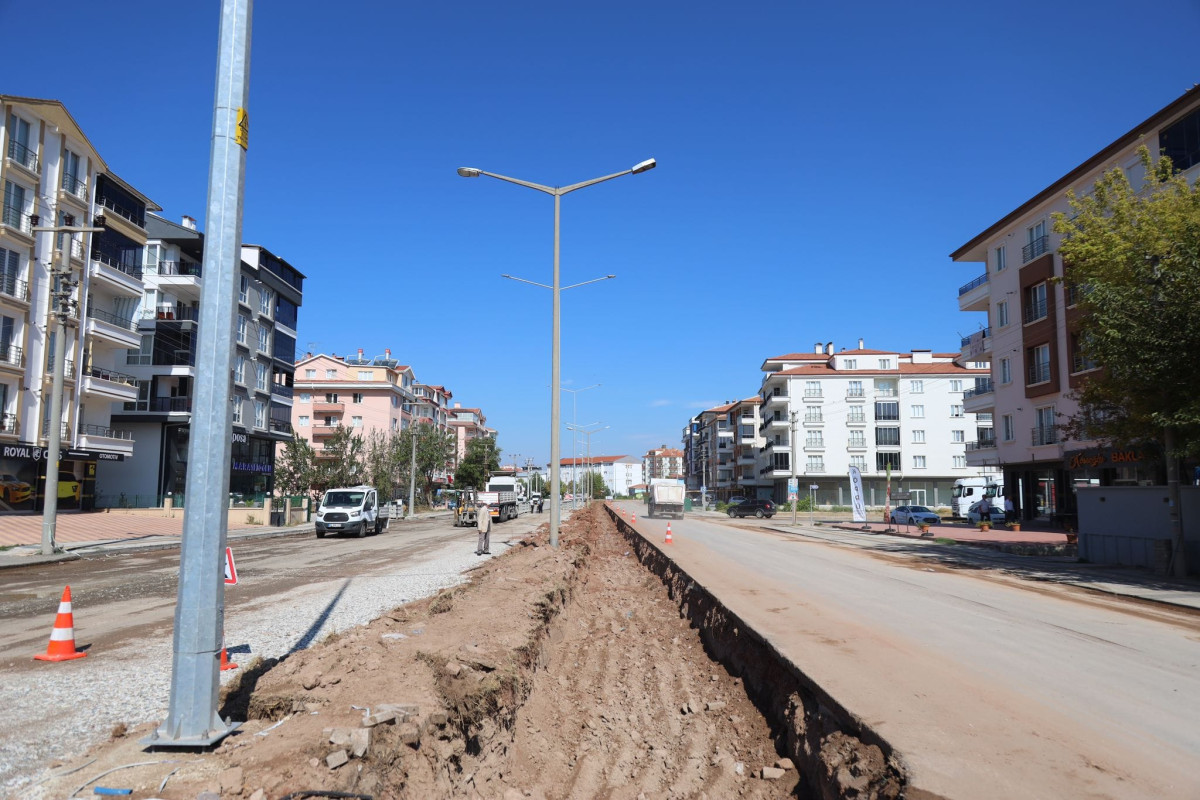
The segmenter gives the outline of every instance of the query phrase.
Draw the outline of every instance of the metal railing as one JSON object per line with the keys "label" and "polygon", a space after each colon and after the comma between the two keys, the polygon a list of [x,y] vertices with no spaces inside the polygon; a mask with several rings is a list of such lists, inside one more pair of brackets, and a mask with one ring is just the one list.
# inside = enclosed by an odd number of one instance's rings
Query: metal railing
{"label": "metal railing", "polygon": [[9,413],[0,414],[0,433],[9,434],[16,434],[18,431],[18,424],[16,415]]}
{"label": "metal railing", "polygon": [[1072,355],[1072,373],[1078,373],[1094,369],[1098,366],[1092,360],[1084,356],[1082,353],[1077,352]]}
{"label": "metal railing", "polygon": [[[71,379],[75,378],[75,366],[72,358],[66,358],[64,361],[64,378]],[[47,356],[45,371],[45,376],[48,380],[52,376],[54,368],[54,354],[50,352]]]}
{"label": "metal railing", "polygon": [[806,439],[804,447],[807,449],[824,449],[825,445],[823,437],[814,438],[810,437]]}
{"label": "metal railing", "polygon": [[1032,385],[1046,382],[1050,380],[1050,367],[1049,363],[1043,362],[1030,364],[1028,368],[1028,376],[1027,385]]}
{"label": "metal railing", "polygon": [[98,196],[96,199],[96,204],[105,207],[139,227],[144,229],[145,224],[144,215],[144,210],[140,212],[135,209],[130,209],[120,205],[106,196]]}
{"label": "metal railing", "polygon": [[140,265],[127,264],[118,261],[116,257],[97,248],[93,248],[91,256],[93,260],[108,267],[124,273],[138,280],[143,280],[143,271]]}
{"label": "metal railing", "polygon": [[200,264],[192,262],[168,261],[159,261],[157,271],[159,275],[175,276],[202,277],[202,268]]}
{"label": "metal railing", "polygon": [[846,396],[849,397],[860,397],[860,398],[865,396],[865,390],[861,387],[851,387],[846,390]]}
{"label": "metal railing", "polygon": [[[69,427],[68,423],[64,422],[60,424],[60,441],[65,441],[69,440]],[[41,436],[44,438],[49,436],[50,424],[49,420],[43,420],[41,427]]]}
{"label": "metal railing", "polygon": [[874,394],[878,397],[898,397],[898,389],[890,387],[876,387]]}
{"label": "metal railing", "polygon": [[39,162],[36,151],[21,143],[14,140],[9,140],[8,157],[34,172],[39,172]]}
{"label": "metal railing", "polygon": [[291,398],[294,397],[294,387],[282,384],[272,383],[271,388],[271,394],[283,397]]}
{"label": "metal railing", "polygon": [[29,297],[29,286],[27,281],[16,279],[14,275],[9,274],[0,277],[0,293],[20,301],[28,302]]}
{"label": "metal railing", "polygon": [[966,442],[965,449],[966,452],[972,452],[985,449],[995,449],[997,446],[995,437],[988,439],[982,439],[975,441]]}
{"label": "metal railing", "polygon": [[858,438],[850,438],[847,443],[847,450],[863,450],[867,449],[868,445],[865,437],[860,437]]}
{"label": "metal railing", "polygon": [[199,321],[199,310],[188,306],[180,306],[166,305],[159,306],[155,309],[144,309],[142,319],[152,319],[168,321]]}
{"label": "metal railing", "polygon": [[132,331],[137,331],[137,324],[131,319],[125,319],[113,313],[94,308],[89,305],[86,311],[86,316],[92,319],[96,319],[117,327]]}
{"label": "metal railing", "polygon": [[1032,429],[1031,433],[1032,446],[1038,446],[1049,445],[1058,443],[1059,439],[1059,433],[1057,428],[1053,426],[1037,426]]}
{"label": "metal railing", "polygon": [[61,188],[71,194],[81,199],[86,199],[87,185],[85,181],[73,175],[64,172],[61,182]]}
{"label": "metal railing", "polygon": [[1031,241],[1022,248],[1022,255],[1023,263],[1026,263],[1046,252],[1048,248],[1048,236],[1044,235]]}
{"label": "metal railing", "polygon": [[993,393],[994,389],[993,381],[990,379],[976,379],[976,387],[966,390],[963,394],[964,401],[976,396]]}
{"label": "metal railing", "polygon": [[128,401],[123,404],[123,410],[129,412],[180,413],[186,413],[191,411],[192,403],[192,397],[180,397],[158,397],[135,401]]}
{"label": "metal railing", "polygon": [[132,432],[128,430],[117,429],[106,426],[82,423],[78,426],[77,430],[80,435],[94,436],[129,441],[133,440]]}
{"label": "metal railing", "polygon": [[18,230],[27,234],[32,234],[32,221],[30,216],[25,214],[15,207],[6,204],[3,208],[2,217],[0,217],[4,225]]}
{"label": "metal railing", "polygon": [[989,278],[986,272],[959,288],[958,295],[960,297],[974,289],[988,282]]}
{"label": "metal railing", "polygon": [[92,367],[86,372],[89,376],[115,383],[125,384],[136,388],[139,384],[139,379],[134,376],[119,372],[115,370],[99,367]]}
{"label": "metal railing", "polygon": [[823,397],[822,389],[818,388],[816,389],[805,389],[803,396],[806,398],[819,398]]}
{"label": "metal railing", "polygon": [[1025,305],[1023,312],[1023,321],[1026,324],[1045,318],[1048,314],[1048,306],[1045,298]]}
{"label": "metal railing", "polygon": [[867,422],[867,418],[865,414],[853,414],[847,416],[847,424],[864,424]]}
{"label": "metal railing", "polygon": [[960,346],[965,347],[969,345],[978,338],[980,340],[988,338],[991,336],[990,326],[984,328],[981,330],[961,338]]}
{"label": "metal railing", "polygon": [[269,430],[273,432],[284,433],[290,434],[294,431],[290,421],[280,420],[272,418],[268,420],[269,424]]}
{"label": "metal railing", "polygon": [[806,414],[803,420],[804,423],[813,424],[823,424],[823,416],[820,414]]}

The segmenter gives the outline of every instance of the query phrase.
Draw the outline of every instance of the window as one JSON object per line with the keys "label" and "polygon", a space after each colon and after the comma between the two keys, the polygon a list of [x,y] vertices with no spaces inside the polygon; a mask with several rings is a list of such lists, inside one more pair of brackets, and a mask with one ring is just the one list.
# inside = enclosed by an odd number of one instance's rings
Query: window
{"label": "window", "polygon": [[913,458],[913,467],[916,469],[926,469],[926,456],[922,455],[914,455]]}
{"label": "window", "polygon": [[894,397],[898,395],[896,380],[875,380],[875,392],[877,396]]}
{"label": "window", "polygon": [[925,414],[925,409],[924,405],[916,405],[911,405],[911,418],[924,418]]}
{"label": "window", "polygon": [[912,439],[913,443],[917,444],[921,444],[925,443],[926,439],[925,430],[912,430]]}
{"label": "window", "polygon": [[896,401],[875,401],[875,420],[899,420],[899,403]]}
{"label": "window", "polygon": [[248,297],[248,280],[246,275],[240,276],[239,291],[239,301],[244,304],[249,304]]}
{"label": "window", "polygon": [[247,344],[247,331],[248,321],[246,317],[239,314],[237,324],[237,342],[243,344]]}
{"label": "window", "polygon": [[298,423],[299,427],[308,427],[310,424],[310,417],[306,415],[300,415],[298,419]]}
{"label": "window", "polygon": [[823,457],[810,455],[807,459],[806,472],[823,472],[824,468]]}
{"label": "window", "polygon": [[308,379],[316,379],[316,369],[305,369],[305,377]]}
{"label": "window", "polygon": [[1077,373],[1094,369],[1097,367],[1093,360],[1086,356],[1083,350],[1085,333],[1080,333],[1076,332],[1071,334],[1070,339],[1070,345],[1072,357],[1072,373]]}
{"label": "window", "polygon": [[804,396],[807,397],[821,397],[821,389],[819,381],[806,381],[805,385]]}
{"label": "window", "polygon": [[1049,344],[1041,344],[1028,349],[1027,354],[1029,369],[1027,385],[1033,385],[1050,381]]}
{"label": "window", "polygon": [[966,468],[966,460],[965,455],[956,455],[952,457],[952,466],[955,468]]}
{"label": "window", "polygon": [[364,399],[364,394],[356,392],[357,393],[352,393],[352,403],[357,404],[363,403]]}
{"label": "window", "polygon": [[232,399],[232,405],[233,411],[232,420],[234,424],[242,424],[242,408],[243,398],[235,395]]}
{"label": "window", "polygon": [[352,416],[352,427],[362,427],[363,421],[363,416]]}
{"label": "window", "polygon": [[823,423],[823,418],[820,406],[808,409],[805,414],[804,421],[806,423]]}
{"label": "window", "polygon": [[259,400],[254,401],[255,415],[255,428],[266,428],[267,411],[265,402]]}
{"label": "window", "polygon": [[1028,324],[1047,317],[1048,313],[1047,302],[1047,284],[1043,282],[1036,285],[1027,287],[1024,292],[1024,323]]}
{"label": "window", "polygon": [[957,443],[961,443],[965,442],[965,430],[952,430],[952,442]]}
{"label": "window", "polygon": [[269,353],[270,349],[270,328],[266,325],[260,323],[258,326],[258,351],[266,353]]}
{"label": "window", "polygon": [[1000,360],[1000,382],[1003,384],[1011,383],[1011,362],[1009,358],[1005,357]]}
{"label": "window", "polygon": [[886,370],[891,369],[891,363],[890,359],[886,358],[880,358],[878,361],[878,368],[882,370]]}
{"label": "window", "polygon": [[964,417],[964,407],[961,405],[951,405],[950,410],[950,417]]}
{"label": "window", "polygon": [[997,327],[1003,327],[1009,325],[1008,301],[1000,301],[997,305]]}
{"label": "window", "polygon": [[857,359],[844,359],[844,368],[848,370],[857,370]]}
{"label": "window", "polygon": [[269,289],[262,287],[259,292],[260,306],[260,313],[266,316],[271,316],[274,306],[274,293]]}
{"label": "window", "polygon": [[1041,255],[1046,252],[1047,248],[1046,224],[1044,220],[1027,228],[1027,244],[1023,247],[1022,256],[1023,263],[1026,263]]}
{"label": "window", "polygon": [[259,362],[256,365],[256,389],[263,391],[268,391],[268,370],[266,364]]}
{"label": "window", "polygon": [[20,274],[20,256],[18,252],[0,248],[0,292],[9,296],[23,299],[27,292],[26,287],[17,287]]}
{"label": "window", "polygon": [[952,379],[949,383],[949,390],[952,392],[959,392],[963,391],[963,381],[958,379]]}
{"label": "window", "polygon": [[923,393],[924,389],[923,388],[924,384],[923,380],[910,380],[910,393]]}
{"label": "window", "polygon": [[849,437],[848,446],[853,447],[866,447],[866,442],[864,431],[852,431]]}
{"label": "window", "polygon": [[859,469],[860,470],[866,470],[866,457],[862,455],[855,455],[850,457],[850,465]]}
{"label": "window", "polygon": [[1056,413],[1054,405],[1035,409],[1035,423],[1033,446],[1057,443],[1058,438],[1056,427]]}
{"label": "window", "polygon": [[325,379],[334,379],[337,377],[337,373],[336,369],[325,369]]}
{"label": "window", "polygon": [[1200,110],[1195,110],[1180,120],[1162,129],[1159,134],[1159,147],[1163,154],[1170,158],[1174,168],[1181,171],[1186,170],[1200,162]]}
{"label": "window", "polygon": [[994,258],[993,258],[995,270],[997,272],[1004,270],[1006,267],[1006,250],[1004,245],[994,248]]}
{"label": "window", "polygon": [[899,470],[901,455],[899,452],[886,452],[882,453],[876,453],[876,471],[883,472],[890,467],[893,470]]}
{"label": "window", "polygon": [[235,357],[234,376],[234,382],[245,385],[245,357],[239,354]]}
{"label": "window", "polygon": [[1004,441],[1013,441],[1015,437],[1015,431],[1013,417],[1012,415],[1002,415],[1002,433]]}
{"label": "window", "polygon": [[863,408],[861,407],[853,407],[849,409],[847,417],[847,423],[864,423],[866,420],[866,416]]}
{"label": "window", "polygon": [[357,374],[360,381],[368,381],[373,380],[374,375],[373,371],[369,370],[359,370]]}
{"label": "window", "polygon": [[847,396],[852,397],[864,397],[864,392],[863,385],[861,380],[849,381],[847,392]]}
{"label": "window", "polygon": [[896,427],[881,427],[876,429],[876,446],[900,446],[900,428]]}
{"label": "window", "polygon": [[299,402],[306,403],[311,403],[311,393],[299,393]]}
{"label": "window", "polygon": [[325,403],[335,404],[339,402],[339,395],[335,392],[331,392],[325,394]]}
{"label": "window", "polygon": [[810,432],[806,438],[806,447],[824,447],[823,436],[821,432]]}

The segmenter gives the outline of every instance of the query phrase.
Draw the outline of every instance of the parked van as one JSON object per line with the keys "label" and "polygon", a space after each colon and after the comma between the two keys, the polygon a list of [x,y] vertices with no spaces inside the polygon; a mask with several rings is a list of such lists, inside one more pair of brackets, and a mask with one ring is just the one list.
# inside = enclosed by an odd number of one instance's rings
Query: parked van
{"label": "parked van", "polygon": [[372,487],[364,485],[354,487],[329,489],[325,492],[317,511],[315,519],[315,530],[317,538],[323,538],[326,533],[352,532],[359,537],[365,537],[369,531],[378,534],[388,521],[388,513],[386,507],[380,508],[377,491]]}

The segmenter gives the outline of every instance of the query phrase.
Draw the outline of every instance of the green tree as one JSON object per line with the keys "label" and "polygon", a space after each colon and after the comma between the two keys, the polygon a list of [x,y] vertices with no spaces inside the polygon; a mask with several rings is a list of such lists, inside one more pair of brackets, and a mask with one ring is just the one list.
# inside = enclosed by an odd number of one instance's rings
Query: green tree
{"label": "green tree", "polygon": [[1165,454],[1172,506],[1173,560],[1176,574],[1184,574],[1182,528],[1178,516],[1179,456],[1200,454],[1200,370],[1186,368],[1200,346],[1200,190],[1175,171],[1167,157],[1154,162],[1144,146],[1139,152],[1145,173],[1144,186],[1135,187],[1120,167],[1106,172],[1086,195],[1068,194],[1071,214],[1054,214],[1054,229],[1065,236],[1060,249],[1069,291],[1076,295],[1081,315],[1078,334],[1080,356],[1098,367],[1075,393],[1081,410],[1063,426],[1071,437],[1125,444],[1159,441]]}
{"label": "green tree", "polygon": [[353,486],[362,483],[366,476],[364,466],[364,439],[351,429],[339,424],[333,435],[328,438],[315,461],[315,468],[311,487],[317,498],[331,487]]}
{"label": "green tree", "polygon": [[464,457],[460,461],[454,475],[454,486],[460,489],[471,488],[482,489],[486,483],[487,479],[499,469],[501,451],[497,446],[495,437],[478,437],[467,441]]}
{"label": "green tree", "polygon": [[387,431],[372,429],[368,434],[365,441],[365,471],[367,482],[380,492],[380,502],[387,502],[393,499],[406,496],[411,466],[411,437],[405,436],[397,431]]}
{"label": "green tree", "polygon": [[423,495],[428,503],[432,498],[435,478],[447,471],[451,465],[455,451],[456,441],[454,433],[439,431],[431,424],[419,424],[408,429],[408,435],[405,439],[411,454],[411,436],[416,436],[417,443],[416,452],[416,468],[419,484],[422,488]]}
{"label": "green tree", "polygon": [[601,499],[605,497],[610,493],[609,488],[605,482],[602,475],[599,471],[592,471],[580,478],[580,485],[582,490],[585,495],[590,491],[591,498],[596,499]]}
{"label": "green tree", "polygon": [[276,490],[283,496],[308,494],[313,481],[315,466],[315,453],[309,442],[295,433],[292,440],[287,443],[275,464],[274,483]]}

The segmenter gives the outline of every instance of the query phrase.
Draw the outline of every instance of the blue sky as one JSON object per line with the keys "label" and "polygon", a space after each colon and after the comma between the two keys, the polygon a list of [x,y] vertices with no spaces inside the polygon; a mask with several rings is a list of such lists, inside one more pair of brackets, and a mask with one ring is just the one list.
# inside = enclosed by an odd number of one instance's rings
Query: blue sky
{"label": "blue sky", "polygon": [[[640,455],[660,443],[676,446],[687,418],[703,407],[756,392],[763,358],[829,341],[841,346],[950,351],[983,320],[957,311],[956,289],[982,270],[950,262],[947,254],[1200,80],[1191,42],[1200,28],[1196,0],[1169,0],[1142,7],[1115,2],[870,2],[851,4],[660,2],[549,3],[261,2],[254,9],[244,237],[285,257],[308,276],[299,330],[300,350],[381,353],[387,346],[425,382],[445,384],[463,406],[482,406],[508,457],[549,459],[551,293],[501,278],[501,272],[550,283],[553,200],[544,194],[486,178],[462,179],[454,169],[466,165],[549,185],[564,185],[618,171],[655,156],[659,168],[569,194],[562,202],[562,284],[615,272],[617,279],[563,293],[563,384],[602,386],[578,394],[578,422],[611,426],[592,438],[592,453]],[[162,206],[166,217],[204,220],[219,2],[59,2],[53,36],[36,6],[0,0],[0,18],[39,26],[50,39],[30,41],[29,56],[5,72],[3,93],[61,99],[114,170]],[[571,394],[563,392],[564,422],[572,421]]]}

